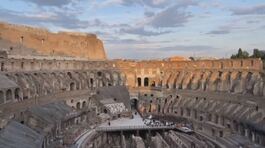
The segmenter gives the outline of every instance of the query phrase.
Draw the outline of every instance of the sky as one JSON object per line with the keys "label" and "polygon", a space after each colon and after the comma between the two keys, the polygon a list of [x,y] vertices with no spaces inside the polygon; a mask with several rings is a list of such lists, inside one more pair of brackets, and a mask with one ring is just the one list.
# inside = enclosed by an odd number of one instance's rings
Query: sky
{"label": "sky", "polygon": [[254,48],[265,50],[265,0],[1,0],[0,9],[0,21],[46,28],[52,32],[67,31],[94,33],[103,41],[107,55],[109,59],[145,59],[164,58],[174,56],[182,56],[187,57],[191,56],[224,58],[229,57],[240,48],[251,53]]}

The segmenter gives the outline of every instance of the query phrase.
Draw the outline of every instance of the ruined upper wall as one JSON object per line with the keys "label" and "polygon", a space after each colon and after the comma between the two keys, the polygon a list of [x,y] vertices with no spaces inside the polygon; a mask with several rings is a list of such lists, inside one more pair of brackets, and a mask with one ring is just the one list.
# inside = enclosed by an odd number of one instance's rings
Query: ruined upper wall
{"label": "ruined upper wall", "polygon": [[13,25],[4,23],[0,23],[0,39],[8,41],[14,44],[19,44],[28,48],[35,49],[38,53],[46,55],[70,56],[89,59],[96,60],[105,60],[106,56],[103,45],[102,41],[97,38],[95,34],[89,34],[70,32],[66,32],[52,33],[44,29],[34,28],[25,26]]}
{"label": "ruined upper wall", "polygon": [[174,62],[168,61],[124,61],[120,60],[102,61],[93,61],[73,59],[68,59],[51,57],[47,58],[40,59],[36,58],[28,59],[21,58],[23,59],[11,58],[6,59],[4,58],[0,59],[0,71],[25,71],[48,70],[71,70],[75,69],[76,70],[80,70],[85,68],[104,69],[116,69],[128,73],[137,73],[142,71],[147,74],[151,71],[155,71],[159,73],[162,71],[186,70],[184,71],[193,70],[210,70],[227,71],[225,70],[231,71],[235,70],[236,71],[254,71],[263,72],[263,62],[259,59],[244,59],[232,60],[228,59],[224,60],[187,61],[178,61]]}
{"label": "ruined upper wall", "polygon": [[182,70],[180,69],[189,70],[194,70],[198,69],[203,70],[201,69],[220,70],[248,70],[263,71],[263,64],[261,60],[259,59],[221,59],[219,60],[208,60],[188,61],[161,61],[157,60],[143,61],[128,61],[124,60],[116,61],[116,66],[120,68],[121,69],[147,69],[151,68],[152,69],[156,69],[158,68],[162,70],[170,69],[173,70]]}

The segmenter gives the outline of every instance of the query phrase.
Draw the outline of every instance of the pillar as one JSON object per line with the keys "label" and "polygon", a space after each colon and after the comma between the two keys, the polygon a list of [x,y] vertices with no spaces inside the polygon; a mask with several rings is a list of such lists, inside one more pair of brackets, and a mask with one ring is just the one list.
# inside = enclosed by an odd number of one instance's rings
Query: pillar
{"label": "pillar", "polygon": [[122,130],[120,133],[120,145],[122,146],[123,141],[122,143],[123,139],[122,138],[123,132]]}
{"label": "pillar", "polygon": [[3,96],[4,94],[3,98],[4,96],[4,105],[6,102],[6,91],[3,91]]}
{"label": "pillar", "polygon": [[15,101],[15,90],[13,89],[11,90],[12,94],[12,99],[10,100]]}
{"label": "pillar", "polygon": [[249,130],[246,128],[245,129],[245,137],[248,137]]}
{"label": "pillar", "polygon": [[254,141],[255,143],[255,132],[253,130],[252,135],[252,139],[251,137],[253,143]]}

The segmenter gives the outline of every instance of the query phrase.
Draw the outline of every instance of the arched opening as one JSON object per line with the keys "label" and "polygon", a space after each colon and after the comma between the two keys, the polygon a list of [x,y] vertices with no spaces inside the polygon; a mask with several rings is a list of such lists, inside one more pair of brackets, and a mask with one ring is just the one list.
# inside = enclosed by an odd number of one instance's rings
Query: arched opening
{"label": "arched opening", "polygon": [[34,62],[31,62],[30,65],[30,67],[33,71],[34,67]]}
{"label": "arched opening", "polygon": [[223,137],[223,131],[219,131],[219,137]]}
{"label": "arched opening", "polygon": [[212,129],[212,136],[215,136],[215,131],[216,130]]}
{"label": "arched opening", "polygon": [[137,110],[138,105],[138,101],[135,97],[133,100],[132,98],[130,102],[131,106],[132,111],[133,110]]}
{"label": "arched opening", "polygon": [[251,60],[251,66],[254,66],[254,60]]}
{"label": "arched opening", "polygon": [[161,87],[162,87],[163,82],[164,81],[160,80],[158,86]]}
{"label": "arched opening", "polygon": [[7,90],[6,95],[6,100],[9,101],[7,100],[12,100],[12,92],[9,88],[9,90]]}
{"label": "arched opening", "polygon": [[149,110],[148,111],[149,113],[152,112],[152,104],[149,104]]}
{"label": "arched opening", "polygon": [[4,63],[2,61],[1,66],[1,71],[4,71]]}
{"label": "arched opening", "polygon": [[80,103],[79,101],[76,105],[77,110],[78,109],[81,109]]}
{"label": "arched opening", "polygon": [[72,81],[72,83],[70,83],[70,91],[75,90],[75,85]]}
{"label": "arched opening", "polygon": [[161,111],[161,107],[159,103],[158,105],[158,113],[162,112]]}
{"label": "arched opening", "polygon": [[97,72],[97,74],[100,78],[102,76],[102,72]]}
{"label": "arched opening", "polygon": [[137,81],[138,87],[141,87],[141,78],[139,78],[141,77],[137,78]]}
{"label": "arched opening", "polygon": [[72,79],[72,75],[69,71],[67,74],[68,75],[70,79]]}
{"label": "arched opening", "polygon": [[21,69],[24,69],[24,62],[21,62]]}
{"label": "arched opening", "polygon": [[144,86],[147,87],[149,86],[149,79],[148,78],[144,78]]}
{"label": "arched opening", "polygon": [[20,43],[23,44],[24,36],[21,36],[20,39]]}
{"label": "arched opening", "polygon": [[30,94],[28,93],[31,93],[27,90],[26,92],[23,92],[23,100],[24,100],[28,99]]}
{"label": "arched opening", "polygon": [[19,88],[16,88],[15,91],[15,99],[18,100],[20,99],[20,94],[19,96],[20,91]]}
{"label": "arched opening", "polygon": [[155,81],[152,81],[151,86],[154,87],[156,86]]}
{"label": "arched opening", "polygon": [[4,94],[1,90],[0,93],[0,104],[4,103]]}
{"label": "arched opening", "polygon": [[93,85],[94,83],[94,81],[91,77],[90,80],[91,87],[95,86]]}
{"label": "arched opening", "polygon": [[108,113],[107,109],[104,109],[103,112],[107,114]]}
{"label": "arched opening", "polygon": [[86,102],[84,101],[83,100],[82,107],[84,108],[86,106]]}

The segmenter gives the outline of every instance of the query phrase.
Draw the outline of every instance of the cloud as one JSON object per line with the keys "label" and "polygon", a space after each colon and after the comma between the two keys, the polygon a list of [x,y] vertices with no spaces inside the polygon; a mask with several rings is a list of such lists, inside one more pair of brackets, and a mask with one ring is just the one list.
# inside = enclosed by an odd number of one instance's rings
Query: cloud
{"label": "cloud", "polygon": [[124,28],[120,29],[120,33],[124,33],[137,35],[144,36],[156,36],[169,33],[172,31],[158,31],[160,32],[147,30],[143,27],[131,27],[129,28]]}
{"label": "cloud", "polygon": [[144,13],[145,17],[151,17],[155,15],[155,13],[150,11],[145,11]]}
{"label": "cloud", "polygon": [[36,14],[23,13],[19,13],[15,11],[0,9],[0,17],[2,21],[6,21],[14,23],[19,23],[33,25],[41,26],[45,26],[45,24],[49,24],[53,25],[57,27],[62,27],[68,29],[88,28],[88,25],[93,25],[94,22],[92,23],[88,21],[84,21],[80,20],[74,15],[61,12],[44,12],[40,14],[36,13]]}
{"label": "cloud", "polygon": [[216,50],[217,48],[211,46],[203,45],[177,45],[173,46],[160,48],[151,49],[154,50],[166,52],[190,52],[188,53],[195,52],[203,52],[207,51],[205,52]]}
{"label": "cloud", "polygon": [[230,30],[226,29],[228,30],[224,29],[221,29],[217,30],[213,30],[207,33],[208,34],[220,35],[225,34],[229,34],[230,32]]}
{"label": "cloud", "polygon": [[148,24],[149,25],[156,28],[174,27],[177,27],[184,26],[184,24],[188,22],[188,19],[192,17],[192,15],[188,13],[184,10],[180,9],[180,7],[179,5],[175,5],[173,6],[168,8],[164,10],[159,13],[158,13],[152,18]]}
{"label": "cloud", "polygon": [[237,32],[241,32],[241,33],[243,32],[252,30],[254,28],[251,28],[248,24],[246,27],[245,22],[246,21],[242,22],[241,20],[234,19],[234,20],[230,22],[225,22],[227,23],[223,25],[218,27],[218,28],[208,32],[205,34],[217,35],[219,35],[230,34],[231,32],[235,33],[237,30]]}
{"label": "cloud", "polygon": [[106,0],[102,2],[97,4],[97,6],[106,7],[113,5],[121,5],[129,7],[132,6],[139,5],[144,7],[153,8],[157,8],[162,9],[170,6],[175,4],[180,6],[181,7],[185,7],[190,5],[194,5],[196,3],[195,0]]}
{"label": "cloud", "polygon": [[59,7],[73,3],[77,3],[76,2],[81,0],[24,0],[22,1],[33,3],[39,6],[52,6]]}
{"label": "cloud", "polygon": [[106,0],[97,5],[104,7],[105,7],[113,5],[120,4],[118,5],[128,6],[128,7],[137,5],[150,7],[159,8],[163,8],[170,4],[173,1],[171,0]]}
{"label": "cloud", "polygon": [[261,22],[260,20],[249,20],[245,22],[248,24],[257,24]]}
{"label": "cloud", "polygon": [[146,40],[132,39],[123,39],[117,38],[113,38],[108,40],[103,40],[107,42],[105,43],[114,44],[146,44],[150,42]]}
{"label": "cloud", "polygon": [[194,6],[199,4],[196,1],[192,0],[178,0],[174,2],[176,3],[175,4],[159,12],[151,18],[147,25],[149,25],[155,28],[164,28],[175,27],[179,27],[184,26],[184,24],[188,22],[189,18],[193,17],[192,16],[191,13],[187,12],[186,8],[187,9],[190,6]]}
{"label": "cloud", "polygon": [[151,7],[164,7],[168,5],[173,1],[169,0],[143,0],[143,3],[148,6]]}
{"label": "cloud", "polygon": [[125,44],[117,44],[113,45],[107,44],[106,47],[107,52],[110,56],[112,58],[120,58],[122,57],[128,59],[145,59],[145,60],[149,59],[160,58],[158,59],[169,57],[171,57],[175,55],[179,55],[188,57],[193,55],[196,56],[202,56],[206,55],[211,56],[215,55],[217,52],[221,56],[223,56],[223,50],[210,46],[206,45],[178,45],[166,47],[159,47],[155,46],[151,47],[147,46],[140,46],[136,44],[132,45],[130,44],[129,46]]}
{"label": "cloud", "polygon": [[233,15],[265,15],[265,4],[261,4],[259,5],[251,6],[247,7],[243,7],[233,8],[229,10],[232,11]]}

